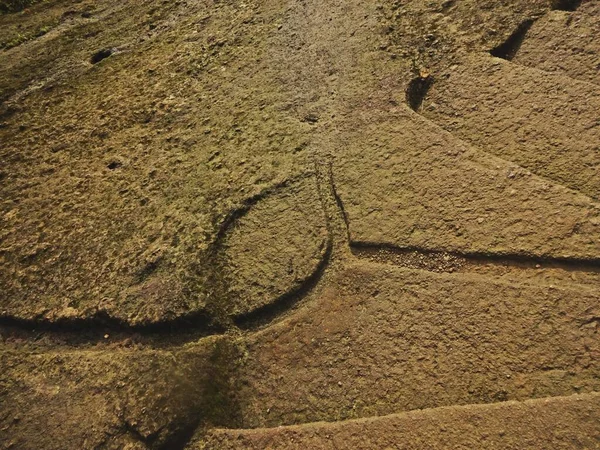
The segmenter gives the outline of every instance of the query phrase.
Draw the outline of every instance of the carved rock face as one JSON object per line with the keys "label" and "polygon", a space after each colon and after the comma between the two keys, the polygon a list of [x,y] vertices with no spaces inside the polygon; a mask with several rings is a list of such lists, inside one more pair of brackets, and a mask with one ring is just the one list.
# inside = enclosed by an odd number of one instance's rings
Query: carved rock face
{"label": "carved rock face", "polygon": [[590,447],[598,434],[600,240],[597,59],[598,1],[501,0],[368,1],[364,0],[80,1],[20,2],[32,8],[0,18],[0,140],[0,446],[29,449],[101,448],[147,449],[393,447],[529,447],[532,441],[548,448]]}

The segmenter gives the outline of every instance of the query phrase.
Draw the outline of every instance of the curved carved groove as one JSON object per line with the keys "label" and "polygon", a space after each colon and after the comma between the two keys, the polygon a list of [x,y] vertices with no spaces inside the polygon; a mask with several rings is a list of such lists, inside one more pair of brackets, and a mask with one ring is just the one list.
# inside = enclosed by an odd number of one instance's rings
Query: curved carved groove
{"label": "curved carved groove", "polygon": [[240,315],[234,318],[234,322],[240,329],[247,330],[255,329],[265,325],[271,323],[279,317],[293,309],[314,290],[321,280],[331,260],[333,247],[332,238],[328,238],[327,245],[323,257],[312,274],[300,283],[297,287],[281,296],[273,302],[256,309],[248,313]]}
{"label": "curved carved groove", "polygon": [[[53,340],[60,341],[63,345],[80,346],[104,342],[108,336],[113,340],[133,338],[138,342],[155,347],[168,347],[194,341],[207,336],[225,334],[232,323],[245,330],[251,330],[266,325],[296,306],[317,286],[331,259],[333,243],[329,235],[322,257],[314,271],[296,287],[270,303],[248,313],[235,316],[226,321],[215,315],[215,311],[196,311],[176,318],[147,324],[133,325],[122,319],[113,317],[102,311],[86,318],[64,319],[53,321],[49,319],[22,319],[6,314],[0,315],[0,331],[5,338],[13,337],[17,340],[36,341],[43,335],[47,335]],[[229,212],[222,221],[215,238],[209,247],[208,256],[209,265],[215,265],[214,269],[207,279],[216,294],[222,294],[223,288],[220,278],[221,255],[225,240],[229,233],[244,216],[257,204],[284,188],[307,176],[301,175],[278,183],[245,200],[242,205]]]}
{"label": "curved carved groove", "polygon": [[245,216],[250,211],[253,206],[284,188],[306,177],[306,175],[301,175],[283,181],[265,189],[258,193],[244,200],[241,206],[239,206],[230,211],[221,222],[215,238],[209,248],[216,252],[223,245],[223,241],[229,232],[235,225],[235,223]]}
{"label": "curved carved groove", "polygon": [[[330,237],[326,230],[326,218],[315,214],[320,209],[318,200],[314,205],[310,193],[314,187],[312,179],[301,183],[305,175],[281,183],[247,200],[241,207],[229,214],[223,222],[208,254],[210,259],[203,265],[209,270],[207,284],[212,292],[207,299],[207,308],[218,322],[230,325],[243,316],[261,316],[254,311],[282,310],[281,304],[296,303],[292,298],[304,290],[303,286],[312,278],[327,257]],[[319,236],[315,242],[309,237],[314,230]],[[263,264],[270,269],[263,273],[258,267]],[[255,205],[268,199],[260,208],[252,209]],[[312,219],[305,223],[308,214]],[[241,220],[250,213],[248,220]],[[270,321],[261,318],[262,323]],[[297,237],[302,235],[306,240]]]}

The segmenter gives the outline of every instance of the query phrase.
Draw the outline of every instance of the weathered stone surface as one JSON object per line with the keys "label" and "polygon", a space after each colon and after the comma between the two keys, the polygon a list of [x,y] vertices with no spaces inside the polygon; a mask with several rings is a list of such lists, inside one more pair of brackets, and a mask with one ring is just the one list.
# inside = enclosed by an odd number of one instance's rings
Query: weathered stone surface
{"label": "weathered stone surface", "polygon": [[600,345],[596,337],[600,306],[598,292],[509,282],[468,274],[439,274],[359,261],[350,266],[331,281],[311,307],[251,338],[248,346],[249,360],[243,378],[246,406],[243,412],[245,427],[265,427],[321,421],[331,421],[390,414],[395,412],[460,404],[487,403],[596,391],[600,386],[598,382]]}
{"label": "weathered stone surface", "polygon": [[457,136],[487,152],[520,165],[536,174],[581,192],[597,200],[600,196],[600,182],[597,175],[600,167],[600,153],[598,145],[600,138],[599,114],[600,108],[600,89],[593,84],[582,82],[557,74],[546,73],[497,58],[475,56],[443,73],[435,74],[437,80],[430,89],[422,109],[423,115]]}
{"label": "weathered stone surface", "polygon": [[579,80],[600,84],[600,46],[598,39],[600,32],[600,4],[596,1],[588,1],[582,3],[581,7],[574,12],[554,11],[546,15],[533,25],[527,34],[515,57],[512,62],[544,70],[561,73]]}
{"label": "weathered stone surface", "polygon": [[281,427],[274,429],[242,430],[217,430],[210,432],[206,440],[196,443],[191,449],[207,448],[260,450],[281,448],[292,449],[370,449],[393,448],[399,449],[430,448],[458,449],[478,447],[482,445],[516,449],[537,447],[559,449],[594,448],[600,438],[597,425],[599,419],[600,401],[598,394],[574,395],[576,396],[478,406],[448,407],[389,416],[336,423],[320,423],[301,426]]}
{"label": "weathered stone surface", "polygon": [[[599,97],[591,53],[597,41],[597,2],[541,0],[383,0],[227,0],[117,2],[113,0],[0,0],[0,311],[0,447],[32,449],[127,448],[131,449],[238,448],[417,447],[589,447],[598,441],[599,320],[600,240],[598,124]],[[287,424],[298,428],[247,430]],[[339,423],[310,425],[320,419]]]}
{"label": "weathered stone surface", "polygon": [[595,201],[552,182],[535,176],[529,171],[513,163],[488,155],[445,132],[439,127],[401,108],[385,117],[369,121],[363,125],[366,133],[350,133],[346,137],[350,143],[344,155],[336,160],[334,167],[337,188],[346,210],[352,241],[388,244],[404,248],[440,249],[468,253],[513,254],[589,259],[596,258],[600,250],[600,209]]}

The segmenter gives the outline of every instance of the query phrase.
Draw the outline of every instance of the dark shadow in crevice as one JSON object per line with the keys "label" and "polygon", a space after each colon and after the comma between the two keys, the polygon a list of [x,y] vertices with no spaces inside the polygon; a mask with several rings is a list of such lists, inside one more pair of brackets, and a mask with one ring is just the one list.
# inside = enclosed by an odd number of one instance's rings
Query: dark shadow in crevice
{"label": "dark shadow in crevice", "polygon": [[107,166],[108,169],[111,170],[115,170],[121,167],[122,167],[122,163],[119,161],[111,161]]}
{"label": "dark shadow in crevice", "polygon": [[82,346],[99,343],[104,341],[113,342],[125,339],[131,339],[136,342],[149,345],[156,348],[173,346],[195,341],[202,337],[225,333],[224,329],[214,322],[213,318],[202,311],[188,314],[179,318],[166,320],[143,325],[132,325],[123,320],[112,317],[105,313],[98,313],[91,317],[87,318],[65,319],[53,321],[46,319],[24,319],[8,316],[0,316],[0,331],[5,338],[13,337],[18,340],[28,340],[36,343],[47,334],[57,341],[69,346]]}
{"label": "dark shadow in crevice", "polygon": [[5,0],[0,2],[0,15],[5,14],[14,14],[19,13],[28,8],[36,4],[42,2],[39,0]]}
{"label": "dark shadow in crevice", "polygon": [[442,11],[446,11],[454,7],[456,3],[456,0],[445,0],[441,5],[441,9]]}
{"label": "dark shadow in crevice", "polygon": [[182,401],[190,401],[188,413],[170,432],[160,444],[156,443],[150,448],[158,450],[183,450],[189,448],[196,448],[194,441],[201,439],[207,430],[215,428],[238,429],[243,427],[241,385],[246,348],[237,338],[229,337],[215,341],[209,359],[201,362],[199,367],[190,366],[186,381],[192,384],[187,387],[183,386],[187,397]]}
{"label": "dark shadow in crevice", "polygon": [[[7,339],[13,341],[43,342],[47,337],[59,345],[78,347],[105,342],[109,343],[130,339],[136,343],[144,344],[157,348],[165,348],[185,344],[207,336],[224,334],[232,325],[232,321],[241,328],[250,329],[267,324],[277,318],[277,316],[292,308],[310,292],[319,281],[331,257],[332,246],[330,241],[323,257],[315,271],[295,289],[277,299],[272,303],[250,313],[236,317],[230,317],[227,311],[217,305],[215,300],[209,300],[203,310],[190,312],[178,317],[170,317],[160,321],[143,324],[131,324],[126,319],[112,317],[109,313],[101,311],[87,317],[52,320],[47,318],[18,318],[6,313],[0,315],[0,334]],[[243,217],[259,202],[304,177],[300,176],[285,180],[245,200],[241,206],[229,212],[218,227],[217,234],[207,253],[209,273],[204,280],[205,286],[212,294],[210,298],[220,300],[226,299],[227,291],[225,283],[222,279],[223,264],[222,253],[227,237],[239,220]],[[141,282],[159,268],[161,260],[155,260],[147,265],[138,275],[137,282]]]}
{"label": "dark shadow in crevice", "polygon": [[91,64],[96,64],[109,57],[114,54],[114,49],[110,48],[106,48],[100,50],[91,56],[90,60]]}
{"label": "dark shadow in crevice", "polygon": [[582,2],[582,0],[555,0],[553,3],[553,10],[568,11],[572,12],[578,9]]}
{"label": "dark shadow in crevice", "polygon": [[[4,93],[0,93],[0,122],[10,119],[13,116],[18,112],[18,109],[12,106],[7,106],[3,105],[4,101],[8,99],[9,95],[8,96],[8,92]],[[6,96],[3,95],[6,94]]]}
{"label": "dark shadow in crevice", "polygon": [[342,199],[338,192],[334,177],[333,170],[333,165],[334,164],[330,163],[328,173],[329,179],[330,189],[335,201],[337,208],[339,214],[343,222],[345,233],[345,241],[348,245],[351,241],[350,228],[350,224],[348,216]]}
{"label": "dark shadow in crevice", "polygon": [[189,443],[191,442],[197,430],[201,425],[199,420],[187,425],[179,430],[168,440],[162,445],[157,448],[159,450],[183,450],[187,448]]}
{"label": "dark shadow in crevice", "polygon": [[391,262],[397,265],[415,269],[421,269],[436,272],[450,272],[463,270],[477,272],[479,266],[503,266],[524,269],[538,268],[559,269],[569,272],[577,272],[600,273],[600,258],[579,258],[553,257],[541,255],[532,255],[524,253],[497,253],[477,252],[463,253],[455,251],[434,250],[417,247],[397,247],[392,244],[355,241],[351,243],[352,254],[360,258],[365,258],[382,262]]}
{"label": "dark shadow in crevice", "polygon": [[516,56],[529,30],[535,21],[530,19],[521,23],[513,33],[502,43],[490,51],[492,56],[504,59],[510,61]]}
{"label": "dark shadow in crevice", "polygon": [[413,111],[418,111],[421,107],[424,100],[429,90],[433,83],[433,77],[429,76],[418,76],[409,82],[408,86],[406,90],[406,99],[407,103]]}

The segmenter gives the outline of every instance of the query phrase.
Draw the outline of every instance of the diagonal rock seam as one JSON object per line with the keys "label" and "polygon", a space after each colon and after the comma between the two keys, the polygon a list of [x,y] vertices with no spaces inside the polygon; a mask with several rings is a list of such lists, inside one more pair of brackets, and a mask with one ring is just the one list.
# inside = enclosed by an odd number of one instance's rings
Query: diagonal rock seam
{"label": "diagonal rock seam", "polygon": [[[512,64],[518,64],[511,61],[516,57],[518,52],[526,37],[528,32],[535,23],[547,15],[545,14],[538,17],[529,18],[520,23],[504,42],[489,50],[490,55],[507,61]],[[424,115],[422,111],[423,104],[436,81],[435,77],[430,74],[423,75],[419,74],[409,81],[405,89],[405,101],[409,108],[418,114],[424,119],[433,124],[439,126]],[[555,0],[550,11],[562,11],[571,12],[576,11],[583,1],[580,0]],[[564,180],[549,178],[532,169],[524,167],[540,178],[547,179],[568,189],[573,190],[589,197],[594,200],[598,200],[597,196],[584,193],[577,188],[564,184]],[[488,153],[488,151],[478,148],[481,152]],[[499,155],[491,154],[494,158],[499,158]],[[543,72],[543,69],[535,69]],[[515,257],[521,258],[520,254]],[[514,160],[509,162],[515,164]],[[586,84],[586,81],[579,81]]]}
{"label": "diagonal rock seam", "polygon": [[[490,52],[492,56],[504,59],[510,61],[516,56],[530,29],[534,23],[544,16],[534,18],[530,18],[522,22],[508,37],[504,42],[493,48]],[[555,0],[552,6],[552,10],[557,11],[561,11],[574,12],[581,4],[583,0]]]}

